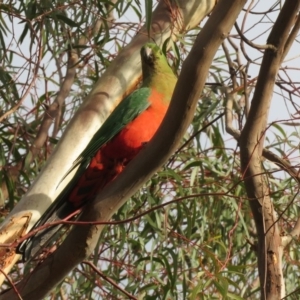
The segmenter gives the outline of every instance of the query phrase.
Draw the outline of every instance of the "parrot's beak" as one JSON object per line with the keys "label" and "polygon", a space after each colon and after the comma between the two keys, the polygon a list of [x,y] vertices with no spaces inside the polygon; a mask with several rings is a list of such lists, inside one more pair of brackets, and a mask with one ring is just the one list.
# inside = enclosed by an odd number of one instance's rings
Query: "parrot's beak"
{"label": "parrot's beak", "polygon": [[145,46],[147,47],[144,47],[146,57],[150,58],[152,55],[152,48]]}

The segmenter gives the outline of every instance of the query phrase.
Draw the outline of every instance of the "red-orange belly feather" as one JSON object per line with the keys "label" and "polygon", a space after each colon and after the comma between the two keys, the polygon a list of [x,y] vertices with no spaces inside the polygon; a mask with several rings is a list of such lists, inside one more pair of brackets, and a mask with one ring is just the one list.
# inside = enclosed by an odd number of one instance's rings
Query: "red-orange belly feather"
{"label": "red-orange belly feather", "polygon": [[127,125],[110,141],[98,150],[96,154],[92,159],[90,164],[75,186],[70,195],[68,200],[76,206],[79,206],[91,199],[95,194],[109,182],[112,181],[137,154],[147,142],[149,142],[154,135],[161,123],[166,113],[168,106],[162,102],[162,95],[155,91],[152,91],[149,97],[151,104],[148,108]]}

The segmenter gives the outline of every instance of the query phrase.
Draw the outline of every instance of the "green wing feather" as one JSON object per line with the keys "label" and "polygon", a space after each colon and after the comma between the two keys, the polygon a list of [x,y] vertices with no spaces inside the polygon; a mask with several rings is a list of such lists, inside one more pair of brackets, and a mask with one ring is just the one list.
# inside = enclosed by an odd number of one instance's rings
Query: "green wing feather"
{"label": "green wing feather", "polygon": [[128,124],[133,120],[140,114],[149,107],[151,103],[148,101],[151,91],[149,87],[144,87],[135,91],[128,96],[121,102],[107,119],[100,129],[96,133],[93,137],[90,142],[85,149],[76,160],[75,160],[71,169],[67,172],[66,176],[79,165],[83,163],[89,162],[100,148],[109,141],[115,136]]}

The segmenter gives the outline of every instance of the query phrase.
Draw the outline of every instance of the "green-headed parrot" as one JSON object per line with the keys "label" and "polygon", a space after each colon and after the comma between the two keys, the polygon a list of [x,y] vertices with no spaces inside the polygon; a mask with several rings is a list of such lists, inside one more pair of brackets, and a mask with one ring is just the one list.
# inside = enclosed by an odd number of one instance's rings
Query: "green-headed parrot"
{"label": "green-headed parrot", "polygon": [[[147,43],[141,49],[141,55],[143,79],[141,87],[130,94],[119,104],[96,133],[85,149],[73,164],[73,168],[80,165],[74,177],[31,230],[35,229],[44,224],[65,218],[80,208],[90,200],[108,183],[115,179],[123,170],[126,166],[151,139],[160,125],[167,111],[177,79],[167,62],[166,58],[159,47],[152,43]],[[24,260],[34,256],[47,241],[61,226],[55,226],[41,231],[21,244],[16,251],[22,254]]]}

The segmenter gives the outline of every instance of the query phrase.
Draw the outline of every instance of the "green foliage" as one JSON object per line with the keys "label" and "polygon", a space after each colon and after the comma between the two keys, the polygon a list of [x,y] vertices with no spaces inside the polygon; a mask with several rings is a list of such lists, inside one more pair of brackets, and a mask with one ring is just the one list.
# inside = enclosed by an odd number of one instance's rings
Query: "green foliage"
{"label": "green foliage", "polygon": [[[112,220],[125,222],[106,226],[96,249],[90,259],[96,268],[86,263],[80,264],[50,295],[48,299],[78,299],[126,299],[123,289],[138,299],[238,299],[259,299],[258,273],[256,263],[256,231],[240,171],[239,150],[237,142],[230,136],[226,135],[223,116],[225,100],[222,86],[232,86],[235,79],[243,78],[245,66],[231,70],[222,47],[211,67],[207,85],[199,101],[194,119],[187,132],[180,148],[151,180],[118,211]],[[117,54],[134,37],[143,21],[150,32],[153,1],[110,1],[106,0],[88,1],[22,1],[0,3],[0,116],[13,110],[0,124],[0,183],[7,188],[6,196],[2,188],[3,212],[12,208],[27,189],[51,153],[66,125],[86,95]],[[270,191],[276,210],[281,217],[279,222],[284,236],[292,229],[299,215],[298,198],[299,189],[293,178],[282,172],[280,168],[265,160],[263,164],[266,172]],[[35,141],[46,109],[54,100],[64,79],[69,51],[75,51],[79,56],[77,73],[70,93],[65,100],[57,135],[50,135],[35,155],[31,146]],[[284,122],[276,121],[268,128],[266,136],[267,147],[282,158],[298,158],[299,131],[297,126],[289,125],[288,130]],[[284,272],[287,292],[293,292],[299,276],[300,244],[294,241],[284,251]],[[198,32],[196,29],[178,37],[179,42],[171,45],[172,51],[167,54],[175,71],[179,72],[182,64]],[[280,89],[280,93],[286,102],[291,122],[297,111],[297,94]],[[236,128],[241,129],[245,121],[245,115],[236,109],[234,113]],[[102,22],[100,30],[90,37],[88,32],[100,18]],[[18,280],[21,276],[19,267],[15,267],[12,277]],[[233,58],[232,69],[240,58],[230,53]],[[135,17],[134,21],[128,18],[128,11]],[[111,10],[117,20],[111,20]],[[86,44],[80,42],[83,37],[87,39]],[[242,99],[244,90],[237,95]],[[259,63],[257,58],[253,55],[253,61]]]}

